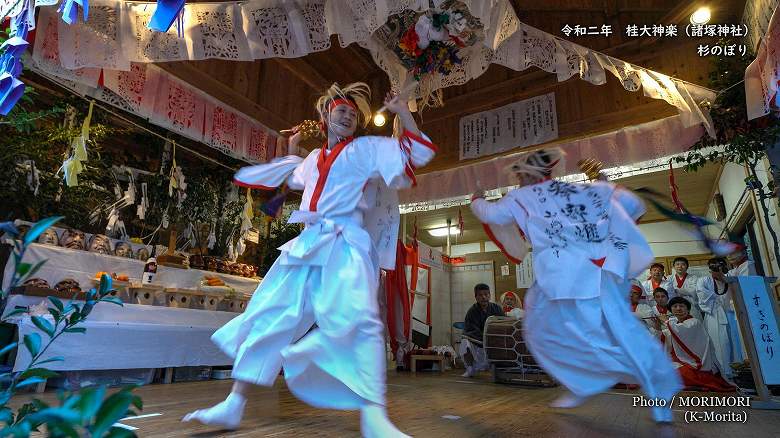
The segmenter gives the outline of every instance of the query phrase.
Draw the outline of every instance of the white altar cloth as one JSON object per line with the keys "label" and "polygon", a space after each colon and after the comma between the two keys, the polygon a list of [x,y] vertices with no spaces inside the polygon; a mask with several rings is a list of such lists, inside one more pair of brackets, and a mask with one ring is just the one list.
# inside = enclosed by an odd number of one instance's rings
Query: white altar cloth
{"label": "white altar cloth", "polygon": [[[47,363],[46,367],[55,371],[154,368],[193,366],[217,366],[232,365],[232,360],[221,352],[209,338],[215,331],[237,315],[237,313],[126,304],[122,307],[109,303],[102,303],[97,305],[80,326],[86,328],[86,334],[68,333],[58,338],[45,353],[43,359],[59,356],[65,357],[65,361]],[[33,325],[29,316],[17,317],[5,321],[18,325],[20,340],[27,334],[35,332],[40,334],[45,345],[48,336]],[[18,306],[35,305],[48,300],[42,297],[10,295],[4,315]],[[31,359],[27,350],[22,346],[17,351],[14,371],[24,369]]]}

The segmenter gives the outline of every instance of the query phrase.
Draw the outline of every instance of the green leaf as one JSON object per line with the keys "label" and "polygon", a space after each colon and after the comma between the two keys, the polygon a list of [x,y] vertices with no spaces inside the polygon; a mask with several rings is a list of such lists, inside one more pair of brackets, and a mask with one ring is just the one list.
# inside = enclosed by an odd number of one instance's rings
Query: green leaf
{"label": "green leaf", "polygon": [[7,353],[17,347],[18,343],[19,342],[13,342],[9,344],[0,349],[0,356],[1,356]]}
{"label": "green leaf", "polygon": [[32,266],[30,263],[19,263],[16,267],[16,272],[21,276],[23,276],[29,272]]}
{"label": "green leaf", "polygon": [[69,333],[82,333],[82,334],[86,332],[86,328],[80,327],[71,327],[63,330],[64,332]]}
{"label": "green leaf", "polygon": [[7,313],[4,318],[5,319],[18,315],[23,314],[25,314],[29,312],[29,310],[26,306],[22,308],[17,308],[12,311]]}
{"label": "green leaf", "polygon": [[112,427],[106,436],[106,438],[125,438],[138,437],[135,433],[127,429],[122,428],[118,427]]}
{"label": "green leaf", "polygon": [[47,229],[63,218],[62,216],[56,216],[54,217],[47,218],[38,222],[28,230],[25,236],[24,240],[24,244],[27,245],[37,240],[38,237]]}
{"label": "green leaf", "polygon": [[23,380],[15,385],[15,388],[20,388],[33,385],[37,385],[38,384],[46,381],[46,379],[37,377],[32,377],[27,379]]}
{"label": "green leaf", "polygon": [[108,296],[103,298],[99,301],[104,302],[106,302],[116,304],[123,307],[123,303],[120,298],[112,296]]}
{"label": "green leaf", "polygon": [[13,412],[10,408],[2,407],[4,408],[0,408],[0,422],[8,424],[13,422],[14,416]]}
{"label": "green leaf", "polygon": [[41,338],[39,334],[35,333],[31,333],[24,336],[24,343],[28,351],[34,357],[39,353],[41,344]]}
{"label": "green leaf", "polygon": [[96,416],[94,424],[89,427],[93,436],[102,436],[107,431],[128,412],[129,406],[132,400],[132,395],[129,391],[123,390],[108,397],[102,404]]}
{"label": "green leaf", "polygon": [[109,293],[112,287],[112,281],[111,277],[106,274],[102,274],[100,281],[99,292],[100,296],[103,296]]}
{"label": "green leaf", "polygon": [[48,359],[37,362],[37,365],[43,365],[41,364],[56,362],[60,362],[64,361],[64,357],[60,356],[56,356]]}
{"label": "green leaf", "polygon": [[62,316],[62,315],[57,309],[49,307],[49,312],[53,317],[55,321],[56,322],[60,320]]}
{"label": "green leaf", "polygon": [[50,338],[54,336],[54,328],[52,324],[45,318],[41,316],[35,316],[31,317],[33,324],[42,331],[46,333]]}
{"label": "green leaf", "polygon": [[59,374],[53,371],[49,370],[45,368],[32,368],[23,372],[20,377],[22,379],[26,379],[32,377],[39,377],[43,379],[53,378],[59,376]]}
{"label": "green leaf", "polygon": [[80,414],[77,410],[59,407],[52,408],[47,408],[33,414],[28,417],[31,422],[48,423],[52,422],[55,423],[64,423],[77,424],[81,421]]}
{"label": "green leaf", "polygon": [[[81,313],[79,310],[75,310],[71,315],[68,321],[70,325],[74,325],[78,323],[82,318]],[[77,309],[79,308],[75,305],[74,305]]]}
{"label": "green leaf", "polygon": [[7,391],[0,392],[0,405],[4,405],[10,400],[11,396],[12,395],[10,391],[6,390]]}
{"label": "green leaf", "polygon": [[106,393],[106,388],[103,386],[99,386],[101,387],[84,389],[79,392],[79,399],[75,406],[80,412],[83,419],[90,419],[96,415],[102,403]]}

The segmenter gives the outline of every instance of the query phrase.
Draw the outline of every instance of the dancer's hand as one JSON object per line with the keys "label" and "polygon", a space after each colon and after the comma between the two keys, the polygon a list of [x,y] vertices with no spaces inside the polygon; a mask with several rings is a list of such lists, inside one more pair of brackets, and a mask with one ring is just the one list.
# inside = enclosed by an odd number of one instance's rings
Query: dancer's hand
{"label": "dancer's hand", "polygon": [[298,155],[300,151],[298,145],[302,139],[302,134],[299,126],[290,129],[295,133],[287,139],[288,149],[288,155]]}
{"label": "dancer's hand", "polygon": [[653,318],[652,321],[655,329],[660,331],[661,329],[661,322],[660,318]]}
{"label": "dancer's hand", "polygon": [[395,95],[389,91],[385,98],[384,103],[384,107],[389,111],[395,114],[400,114],[405,112],[409,112],[408,103],[406,99],[402,99],[401,96]]}

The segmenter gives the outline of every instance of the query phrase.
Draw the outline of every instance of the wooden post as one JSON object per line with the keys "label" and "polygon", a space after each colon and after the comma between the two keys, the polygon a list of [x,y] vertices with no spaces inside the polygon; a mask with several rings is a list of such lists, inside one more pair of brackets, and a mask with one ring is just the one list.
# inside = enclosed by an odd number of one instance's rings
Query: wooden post
{"label": "wooden post", "polygon": [[[755,409],[780,410],[780,403],[772,400],[772,396],[762,376],[758,354],[753,336],[753,332],[750,326],[746,304],[744,301],[737,277],[729,280],[729,286],[734,288],[733,298],[736,306],[737,318],[740,328],[742,332],[754,382],[759,401],[751,401],[750,406]],[[772,285],[777,279],[773,277],[764,277],[765,284]],[[776,315],[777,316],[776,305],[772,299]],[[772,294],[769,294],[771,300]]]}

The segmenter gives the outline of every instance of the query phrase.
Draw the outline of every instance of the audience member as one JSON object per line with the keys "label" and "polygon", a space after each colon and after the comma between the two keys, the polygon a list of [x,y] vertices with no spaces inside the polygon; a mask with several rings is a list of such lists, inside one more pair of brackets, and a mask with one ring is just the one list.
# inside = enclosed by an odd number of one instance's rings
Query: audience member
{"label": "audience member", "polygon": [[504,316],[504,313],[499,305],[490,302],[490,287],[484,284],[477,284],[474,288],[474,293],[476,302],[468,311],[465,317],[463,335],[460,346],[460,354],[466,366],[466,371],[462,377],[472,377],[479,371],[487,370],[489,366],[483,346],[483,336],[485,323],[488,317],[493,316]]}
{"label": "audience member", "polygon": [[676,257],[673,262],[674,274],[670,282],[672,289],[669,297],[680,296],[688,300],[692,304],[691,315],[702,320],[701,312],[698,305],[697,288],[697,284],[698,278],[688,273],[689,263],[685,257]]}
{"label": "audience member", "polygon": [[713,351],[718,362],[722,367],[723,376],[730,377],[732,373],[729,365],[732,361],[732,350],[731,339],[726,311],[731,304],[727,292],[728,287],[723,269],[722,259],[714,258],[708,261],[711,275],[699,278],[697,294],[703,317],[704,326],[713,346]]}
{"label": "audience member", "polygon": [[671,281],[665,277],[664,273],[665,269],[664,265],[659,263],[653,263],[650,268],[650,277],[642,283],[643,291],[643,297],[649,306],[654,306],[653,291],[657,288],[661,287],[668,291],[672,289],[670,286]]}

